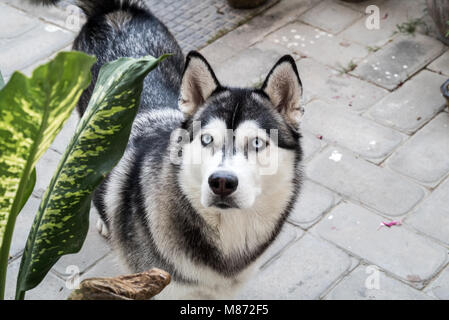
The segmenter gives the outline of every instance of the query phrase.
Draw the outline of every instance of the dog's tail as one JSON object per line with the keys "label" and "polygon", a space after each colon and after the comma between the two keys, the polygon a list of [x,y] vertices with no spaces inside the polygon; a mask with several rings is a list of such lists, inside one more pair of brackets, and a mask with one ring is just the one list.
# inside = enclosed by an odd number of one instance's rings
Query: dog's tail
{"label": "dog's tail", "polygon": [[[125,10],[134,8],[139,9],[147,9],[147,7],[144,0],[75,0],[76,5],[83,10],[84,13],[89,17],[100,15],[118,10]],[[55,5],[61,0],[28,0],[29,2],[40,5]]]}

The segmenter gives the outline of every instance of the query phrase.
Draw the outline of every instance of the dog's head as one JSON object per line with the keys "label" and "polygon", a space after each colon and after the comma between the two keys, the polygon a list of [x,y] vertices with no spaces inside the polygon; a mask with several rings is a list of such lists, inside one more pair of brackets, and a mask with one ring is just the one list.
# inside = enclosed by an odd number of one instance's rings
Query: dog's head
{"label": "dog's head", "polygon": [[[232,88],[221,86],[212,69],[203,56],[196,52],[191,52],[187,57],[180,90],[179,107],[186,119],[181,129],[185,133],[176,135],[178,146],[174,156],[179,157],[180,183],[185,193],[191,201],[206,208],[213,207],[219,210],[246,209],[262,205],[275,210],[276,203],[268,203],[280,194],[287,200],[293,194],[297,167],[302,155],[300,144],[299,123],[302,113],[301,103],[302,87],[294,59],[290,56],[284,56],[273,67],[260,89]],[[263,203],[257,200],[263,195]]]}

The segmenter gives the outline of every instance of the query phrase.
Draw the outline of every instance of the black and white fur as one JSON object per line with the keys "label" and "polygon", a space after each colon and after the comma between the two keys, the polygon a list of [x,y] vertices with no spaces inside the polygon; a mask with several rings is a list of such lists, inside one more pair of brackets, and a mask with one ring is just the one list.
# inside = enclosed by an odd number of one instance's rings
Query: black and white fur
{"label": "black and white fur", "polygon": [[[98,61],[93,68],[93,81],[80,100],[78,111],[82,114],[86,108],[100,68],[104,63],[125,56],[140,57],[148,54],[157,57],[165,53],[174,54],[146,77],[140,107],[124,157],[95,192],[94,203],[104,220],[98,225],[131,270],[138,272],[154,267],[162,268],[172,275],[172,283],[157,297],[177,299],[231,298],[250,275],[263,254],[279,233],[297,198],[301,183],[301,168],[302,150],[300,144],[299,121],[303,111],[299,105],[303,88],[292,56],[284,56],[277,62],[268,75],[261,89],[224,87],[220,84],[208,62],[198,52],[191,52],[185,60],[177,43],[165,26],[151,14],[142,1],[122,0],[83,0],[78,3],[89,18],[76,39],[74,49],[95,55]],[[211,191],[210,176],[219,171],[231,175],[239,181],[235,191],[228,197]],[[278,162],[275,172],[267,175],[261,174],[257,162],[249,161],[252,156],[266,157],[269,152],[276,152]],[[277,129],[277,141],[271,136],[270,129]],[[34,0],[53,5],[58,0]],[[200,163],[187,160],[202,155]],[[181,138],[181,132],[187,132],[187,141]],[[195,130],[195,123],[200,123],[201,131]],[[233,129],[234,137],[229,136],[228,129]],[[173,161],[173,155],[178,156],[178,161]]]}

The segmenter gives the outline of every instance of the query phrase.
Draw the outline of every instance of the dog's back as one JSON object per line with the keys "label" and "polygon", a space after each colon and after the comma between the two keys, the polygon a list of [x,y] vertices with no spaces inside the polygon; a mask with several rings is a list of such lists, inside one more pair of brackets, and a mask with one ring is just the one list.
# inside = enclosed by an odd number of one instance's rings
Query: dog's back
{"label": "dog's back", "polygon": [[141,109],[150,108],[154,109],[172,107],[177,109],[177,101],[184,61],[182,52],[175,39],[168,30],[146,7],[143,1],[99,0],[78,0],[79,5],[87,15],[88,19],[75,41],[73,49],[97,56],[97,61],[92,70],[93,79],[89,88],[82,95],[78,108],[80,115],[85,111],[93,90],[99,70],[103,64],[117,59],[121,57],[139,57],[147,55],[157,57],[170,52],[171,57],[167,59],[145,79],[144,88],[141,99]]}

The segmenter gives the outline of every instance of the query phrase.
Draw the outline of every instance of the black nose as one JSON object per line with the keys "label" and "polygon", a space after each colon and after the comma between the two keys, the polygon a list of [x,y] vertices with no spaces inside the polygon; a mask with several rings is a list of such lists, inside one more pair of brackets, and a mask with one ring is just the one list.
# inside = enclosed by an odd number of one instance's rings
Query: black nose
{"label": "black nose", "polygon": [[230,172],[222,171],[217,171],[210,176],[208,180],[209,185],[212,191],[216,194],[222,196],[227,196],[234,192],[237,188],[238,184],[238,178]]}

